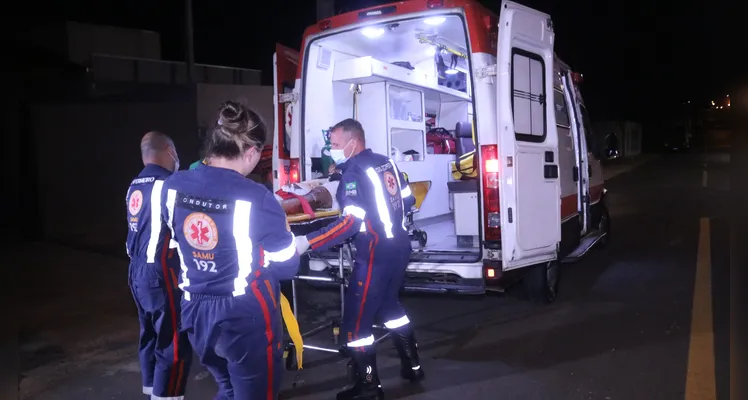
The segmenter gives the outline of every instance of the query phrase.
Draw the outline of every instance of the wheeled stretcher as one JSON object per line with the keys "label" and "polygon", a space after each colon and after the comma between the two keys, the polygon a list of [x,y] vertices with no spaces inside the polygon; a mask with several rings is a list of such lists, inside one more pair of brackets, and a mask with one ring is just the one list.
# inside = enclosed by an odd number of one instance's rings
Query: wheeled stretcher
{"label": "wheeled stretcher", "polygon": [[[331,264],[323,257],[318,257],[329,266],[330,276],[315,276],[300,274],[291,282],[292,298],[292,310],[294,315],[298,315],[296,280],[307,281],[325,282],[338,285],[340,290],[340,316],[302,333],[300,338],[307,338],[329,329],[331,330],[331,336],[332,346],[328,347],[303,343],[303,349],[311,350],[344,355],[345,343],[340,341],[340,325],[345,306],[345,292],[348,276],[344,265],[353,266],[355,249],[351,239],[333,249],[338,253],[338,263],[337,268]],[[292,233],[297,236],[305,235],[328,225],[338,218],[340,211],[319,211],[314,213],[314,217],[307,214],[292,215],[287,217]],[[284,352],[286,370],[299,370],[296,354],[298,350],[293,341],[289,340],[286,344]],[[374,346],[389,337],[389,332],[384,326],[374,325],[375,337]],[[348,369],[348,378],[353,380],[353,372],[350,363]],[[301,376],[297,373],[292,385],[295,387]],[[315,252],[310,249],[307,254]]]}

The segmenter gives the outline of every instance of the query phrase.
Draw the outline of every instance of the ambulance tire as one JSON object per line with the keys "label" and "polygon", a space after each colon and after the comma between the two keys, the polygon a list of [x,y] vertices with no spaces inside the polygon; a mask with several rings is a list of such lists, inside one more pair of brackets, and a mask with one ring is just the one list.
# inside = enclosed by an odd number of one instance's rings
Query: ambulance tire
{"label": "ambulance tire", "polygon": [[608,209],[604,202],[601,202],[601,217],[598,226],[599,230],[606,233],[605,237],[600,238],[596,244],[596,248],[603,248],[607,246],[610,240],[611,230],[611,223]]}
{"label": "ambulance tire", "polygon": [[523,279],[523,284],[528,298],[534,302],[550,304],[555,301],[558,293],[560,265],[558,261],[554,260],[546,263],[536,265],[529,267]]}

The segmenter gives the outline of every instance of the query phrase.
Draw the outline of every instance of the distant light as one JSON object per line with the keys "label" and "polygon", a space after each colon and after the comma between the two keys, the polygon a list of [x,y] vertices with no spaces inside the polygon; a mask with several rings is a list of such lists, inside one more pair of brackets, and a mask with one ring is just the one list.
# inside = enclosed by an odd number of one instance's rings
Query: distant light
{"label": "distant light", "polygon": [[376,38],[382,36],[385,32],[386,31],[382,28],[374,27],[366,27],[362,29],[362,34],[369,38]]}
{"label": "distant light", "polygon": [[711,104],[713,107],[715,104],[715,103],[712,99]]}
{"label": "distant light", "polygon": [[432,17],[424,20],[424,23],[430,25],[435,25],[433,26],[439,25],[445,22],[446,18],[444,17]]}
{"label": "distant light", "polygon": [[431,46],[427,48],[426,53],[428,55],[432,56],[436,54],[436,47]]}

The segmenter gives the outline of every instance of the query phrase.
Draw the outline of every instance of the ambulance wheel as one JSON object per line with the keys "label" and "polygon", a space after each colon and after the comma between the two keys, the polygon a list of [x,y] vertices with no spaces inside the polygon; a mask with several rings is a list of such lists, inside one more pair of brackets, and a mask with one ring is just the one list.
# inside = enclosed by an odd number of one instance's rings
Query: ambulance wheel
{"label": "ambulance wheel", "polygon": [[531,301],[545,303],[551,303],[555,301],[558,292],[559,272],[559,262],[554,260],[549,262],[529,267],[529,270],[524,277],[523,282],[527,295]]}
{"label": "ambulance wheel", "polygon": [[607,246],[610,240],[611,230],[610,226],[611,226],[609,213],[606,206],[603,202],[601,205],[601,215],[600,220],[598,224],[598,230],[605,233],[605,236],[601,238],[596,244],[599,248],[603,248]]}

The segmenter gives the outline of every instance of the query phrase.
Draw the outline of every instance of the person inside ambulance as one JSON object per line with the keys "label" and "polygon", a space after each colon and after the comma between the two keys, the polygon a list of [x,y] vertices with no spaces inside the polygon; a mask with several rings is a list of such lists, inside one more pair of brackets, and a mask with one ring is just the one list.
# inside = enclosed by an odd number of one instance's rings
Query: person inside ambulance
{"label": "person inside ambulance", "polygon": [[372,325],[379,318],[392,333],[402,364],[401,376],[408,381],[420,381],[424,376],[419,360],[414,333],[409,320],[399,301],[399,292],[404,282],[405,272],[412,250],[405,225],[404,199],[412,198],[410,191],[395,163],[385,156],[374,153],[366,147],[364,130],[358,120],[346,119],[334,126],[331,134],[332,156],[342,175],[336,196],[342,212],[338,220],[326,227],[295,240],[300,255],[310,247],[314,250],[324,250],[342,243],[355,236],[356,257],[346,294],[342,328],[346,343],[343,353],[351,356],[357,379],[356,384],[339,392],[336,399],[381,399],[383,394],[377,372]]}
{"label": "person inside ambulance", "polygon": [[161,218],[159,196],[164,180],[179,168],[179,159],[172,139],[160,132],[153,131],[145,134],[141,141],[141,151],[144,168],[131,183],[126,196],[128,231],[126,249],[130,259],[129,272],[129,284],[138,311],[140,324],[139,355],[142,378],[143,393],[154,399],[172,399],[184,396],[186,381],[191,364],[192,350],[186,335],[179,333],[180,307],[181,292],[177,289],[177,274],[175,270],[180,262],[169,248],[171,234]]}
{"label": "person inside ambulance", "polygon": [[284,367],[282,361],[283,345],[279,281],[293,279],[298,272],[299,258],[285,214],[271,192],[261,185],[246,178],[258,163],[267,133],[266,126],[255,112],[235,102],[226,102],[220,108],[218,121],[206,141],[207,164],[198,164],[196,169],[176,173],[164,182],[161,201],[162,215],[173,233],[182,262],[181,288],[184,292],[182,303],[182,325],[202,363],[214,376],[219,386],[218,399],[276,399]]}

